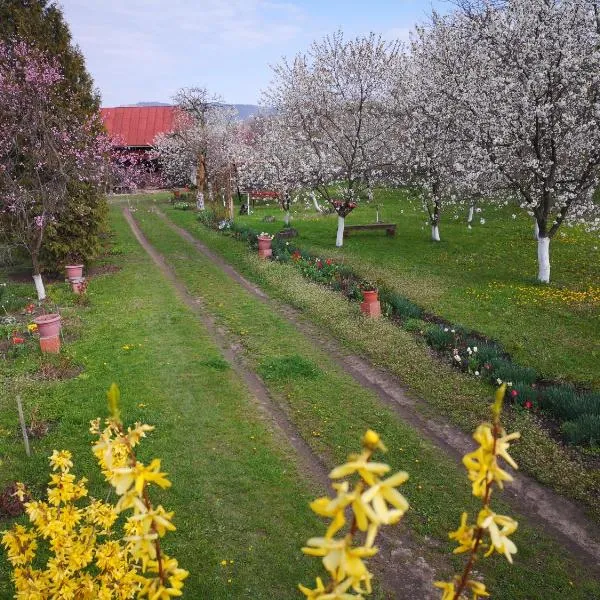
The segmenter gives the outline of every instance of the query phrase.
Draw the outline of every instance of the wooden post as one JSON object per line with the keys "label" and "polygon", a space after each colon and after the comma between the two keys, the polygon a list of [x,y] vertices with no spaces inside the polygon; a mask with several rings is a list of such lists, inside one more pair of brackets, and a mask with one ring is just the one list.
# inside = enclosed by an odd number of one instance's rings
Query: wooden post
{"label": "wooden post", "polygon": [[21,427],[25,448],[27,456],[30,457],[31,455],[28,436],[27,429],[24,417],[20,394],[16,396],[19,419]]}

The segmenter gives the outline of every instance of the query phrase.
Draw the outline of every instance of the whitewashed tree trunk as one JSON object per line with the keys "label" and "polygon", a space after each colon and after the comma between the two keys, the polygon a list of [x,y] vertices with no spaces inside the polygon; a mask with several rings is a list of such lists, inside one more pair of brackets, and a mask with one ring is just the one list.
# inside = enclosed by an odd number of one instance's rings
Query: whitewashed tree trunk
{"label": "whitewashed tree trunk", "polygon": [[539,226],[537,220],[538,219],[534,220],[534,238],[535,240],[539,240]]}
{"label": "whitewashed tree trunk", "polygon": [[33,278],[36,289],[37,294],[40,301],[45,299],[46,297],[45,289],[41,274],[34,274]]}
{"label": "whitewashed tree trunk", "polygon": [[208,192],[209,200],[212,204],[214,201],[214,196],[212,183],[209,180],[208,185]]}
{"label": "whitewashed tree trunk", "polygon": [[345,222],[345,218],[341,216],[338,216],[338,224],[336,242],[336,247],[342,247],[343,245],[343,237]]}
{"label": "whitewashed tree trunk", "polygon": [[284,224],[287,226],[289,226],[290,220],[290,212],[288,209],[285,213],[284,218]]}
{"label": "whitewashed tree trunk", "polygon": [[203,192],[199,191],[197,193],[197,197],[196,208],[199,210],[204,210],[205,208],[205,203],[204,196]]}
{"label": "whitewashed tree trunk", "polygon": [[367,192],[367,199],[369,203],[373,201],[374,197],[374,195],[372,187],[369,185]]}
{"label": "whitewashed tree trunk", "polygon": [[440,242],[439,227],[438,225],[433,225],[432,228],[432,241]]}
{"label": "whitewashed tree trunk", "polygon": [[538,266],[539,264],[538,281],[545,283],[549,283],[550,279],[550,256],[549,254],[550,238],[546,237],[538,237]]}
{"label": "whitewashed tree trunk", "polygon": [[317,212],[322,213],[323,211],[322,207],[320,205],[317,200],[315,192],[312,192],[311,195],[313,203],[314,206]]}
{"label": "whitewashed tree trunk", "polygon": [[474,210],[474,205],[472,205],[469,207],[468,220],[468,225],[471,226],[472,220],[473,222]]}

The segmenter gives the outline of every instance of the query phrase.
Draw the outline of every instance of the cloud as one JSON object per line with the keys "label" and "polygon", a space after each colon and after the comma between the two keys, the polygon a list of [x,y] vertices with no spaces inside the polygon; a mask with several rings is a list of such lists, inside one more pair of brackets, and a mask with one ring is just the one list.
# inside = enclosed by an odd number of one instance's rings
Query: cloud
{"label": "cloud", "polygon": [[74,40],[82,49],[88,66],[107,103],[122,103],[140,100],[168,100],[178,87],[195,84],[206,85],[217,75],[235,77],[232,70],[237,62],[247,62],[255,56],[255,63],[264,69],[265,60],[263,54],[297,39],[305,30],[306,14],[293,2],[272,0],[135,0],[104,0],[98,3],[87,0],[62,0],[61,4],[72,31]]}

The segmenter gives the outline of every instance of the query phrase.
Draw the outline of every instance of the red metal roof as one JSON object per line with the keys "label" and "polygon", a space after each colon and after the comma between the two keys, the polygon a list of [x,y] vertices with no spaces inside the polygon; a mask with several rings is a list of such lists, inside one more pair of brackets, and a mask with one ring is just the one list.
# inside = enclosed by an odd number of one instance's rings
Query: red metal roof
{"label": "red metal roof", "polygon": [[159,134],[173,131],[176,110],[175,106],[145,106],[143,107],[118,107],[101,109],[101,115],[109,134],[123,141],[123,146],[152,146],[154,138]]}

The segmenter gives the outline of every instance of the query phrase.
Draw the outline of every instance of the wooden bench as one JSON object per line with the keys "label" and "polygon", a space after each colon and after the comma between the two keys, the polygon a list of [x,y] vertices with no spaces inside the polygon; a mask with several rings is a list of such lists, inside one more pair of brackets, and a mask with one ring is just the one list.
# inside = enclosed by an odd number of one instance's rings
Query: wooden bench
{"label": "wooden bench", "polygon": [[374,224],[352,225],[346,225],[344,229],[344,238],[349,237],[350,231],[363,230],[372,230],[385,229],[388,236],[395,236],[396,232],[396,224],[384,223],[372,223]]}

